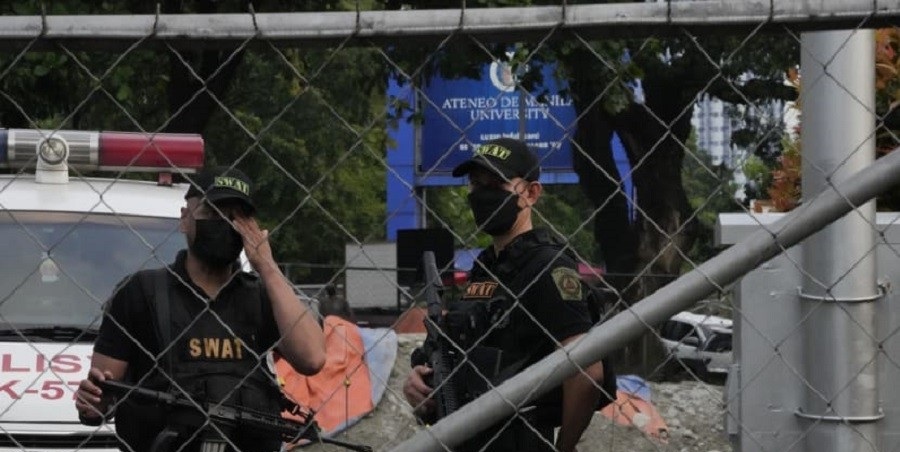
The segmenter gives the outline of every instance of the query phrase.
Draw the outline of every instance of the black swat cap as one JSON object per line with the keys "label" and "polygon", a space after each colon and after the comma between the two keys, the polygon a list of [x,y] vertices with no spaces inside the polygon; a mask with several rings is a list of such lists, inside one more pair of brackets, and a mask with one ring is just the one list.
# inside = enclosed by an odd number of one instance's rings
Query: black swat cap
{"label": "black swat cap", "polygon": [[227,167],[206,168],[190,179],[191,184],[186,194],[185,199],[204,196],[208,202],[213,203],[224,200],[231,199],[242,201],[249,209],[249,213],[253,213],[256,209],[250,196],[252,184],[248,176],[239,170]]}
{"label": "black swat cap", "polygon": [[523,141],[511,138],[501,138],[484,143],[476,149],[473,157],[454,168],[451,174],[455,177],[459,177],[469,173],[476,166],[480,166],[508,180],[517,177],[530,181],[538,181],[540,174],[539,160]]}

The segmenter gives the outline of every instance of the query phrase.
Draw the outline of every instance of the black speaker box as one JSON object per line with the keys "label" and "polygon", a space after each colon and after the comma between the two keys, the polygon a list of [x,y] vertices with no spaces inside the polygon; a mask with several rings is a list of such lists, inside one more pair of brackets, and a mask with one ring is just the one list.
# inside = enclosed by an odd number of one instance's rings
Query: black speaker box
{"label": "black speaker box", "polygon": [[398,284],[406,286],[412,286],[423,281],[421,265],[423,252],[428,251],[434,252],[436,261],[439,271],[449,266],[453,259],[454,251],[454,242],[453,237],[449,230],[442,228],[431,228],[427,229],[402,229],[397,231],[396,247],[398,272]]}

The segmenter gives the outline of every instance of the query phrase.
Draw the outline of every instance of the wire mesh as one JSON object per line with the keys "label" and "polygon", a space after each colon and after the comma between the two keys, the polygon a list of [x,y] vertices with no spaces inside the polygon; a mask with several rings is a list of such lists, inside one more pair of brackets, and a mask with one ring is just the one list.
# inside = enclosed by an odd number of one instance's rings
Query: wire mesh
{"label": "wire mesh", "polygon": [[[68,130],[140,132],[157,138],[180,132],[203,135],[206,164],[241,169],[251,178],[260,226],[280,264],[278,273],[256,268],[269,297],[290,286],[310,309],[265,325],[278,337],[262,348],[245,350],[251,371],[235,380],[226,398],[261,373],[316,415],[326,437],[370,445],[374,450],[451,450],[497,421],[539,436],[547,427],[533,420],[526,407],[537,397],[563,381],[591,381],[591,363],[608,356],[622,378],[612,406],[594,411],[578,443],[578,450],[900,450],[897,401],[889,385],[900,372],[892,282],[898,279],[897,104],[900,35],[894,27],[900,8],[892,3],[821,1],[820,8],[792,3],[647,2],[486,7],[492,2],[315,2],[302,8],[285,1],[248,7],[227,2],[112,3],[43,7],[23,0],[2,8],[0,27],[0,450],[144,450],[149,445],[123,444],[111,421],[94,427],[79,426],[73,398],[89,367],[98,329],[118,328],[131,360],[150,363],[175,392],[204,414],[226,405],[210,402],[166,367],[165,354],[188,351],[202,321],[235,338],[245,333],[217,308],[218,294],[175,263],[177,251],[189,245],[194,207],[182,198],[197,176],[151,146],[144,146],[124,168],[69,164],[67,183],[39,184],[40,147],[22,151],[12,131],[38,129],[42,137],[63,136]],[[460,374],[477,346],[500,334],[513,318],[558,351],[502,384],[476,368],[475,377],[492,388],[441,422],[425,426],[404,394],[411,354],[422,342],[424,287],[401,278],[406,269],[395,253],[397,229],[442,228],[467,252],[470,259],[493,244],[478,227],[467,203],[466,180],[448,172],[489,137],[523,137],[536,150],[543,170],[541,200],[528,210],[535,225],[566,240],[556,257],[573,255],[582,277],[615,292],[604,323],[573,343],[579,333],[556,335],[551,317],[535,310],[535,290],[554,279],[553,267],[542,268],[524,288],[512,285],[489,266],[486,272],[513,300],[481,336],[466,344],[441,335],[464,358],[450,374]],[[149,319],[120,317],[110,298],[139,303],[127,288],[141,285],[138,270],[164,267],[199,306],[167,344],[156,344]],[[310,329],[312,316],[324,331],[326,371],[308,378],[286,364],[301,349],[291,331]],[[818,96],[843,99],[830,106],[848,114],[829,129],[819,124]],[[876,81],[865,93],[840,69],[849,57]],[[179,443],[229,429],[209,417],[180,439]],[[824,52],[816,44],[818,29],[847,30]],[[237,352],[199,338],[207,360]],[[466,277],[465,251],[440,270]],[[445,288],[444,301],[460,297],[467,284],[456,278]],[[474,450],[507,450],[495,431]],[[285,449],[342,450],[341,445],[289,443]],[[469,87],[454,98],[438,90],[443,83]],[[854,138],[834,156],[818,148]],[[162,167],[148,170],[141,157],[158,154]],[[859,176],[859,157],[880,160]],[[859,37],[873,40],[871,54],[858,51]],[[230,273],[227,284],[240,285],[244,272]],[[149,383],[149,376],[127,374],[132,383]],[[225,441],[236,450],[260,447]],[[533,441],[554,450],[553,438]]]}

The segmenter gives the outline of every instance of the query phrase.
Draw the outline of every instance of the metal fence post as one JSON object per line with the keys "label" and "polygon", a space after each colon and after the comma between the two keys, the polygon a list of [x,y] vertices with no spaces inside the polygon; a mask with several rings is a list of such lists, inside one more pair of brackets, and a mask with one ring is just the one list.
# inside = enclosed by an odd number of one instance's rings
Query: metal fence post
{"label": "metal fence post", "polygon": [[[872,226],[875,221],[875,201],[869,201],[808,239],[803,243],[803,279],[798,298],[805,322],[802,328],[804,339],[804,406],[797,412],[809,430],[804,444],[807,451],[862,451],[879,450],[878,422],[883,416],[879,408],[877,378],[876,302],[882,298],[876,283],[875,233]],[[818,202],[806,197],[831,188],[874,161],[875,109],[874,34],[872,30],[805,32],[801,36],[801,67],[803,79],[802,186],[805,202]]]}

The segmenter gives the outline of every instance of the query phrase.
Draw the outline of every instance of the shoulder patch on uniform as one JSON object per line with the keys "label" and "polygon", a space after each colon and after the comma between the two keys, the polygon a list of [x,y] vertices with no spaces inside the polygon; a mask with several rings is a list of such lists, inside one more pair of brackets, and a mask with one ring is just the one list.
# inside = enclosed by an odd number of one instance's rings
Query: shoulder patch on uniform
{"label": "shoulder patch on uniform", "polygon": [[492,298],[495,291],[499,284],[495,282],[473,282],[468,285],[465,292],[464,299],[477,298],[483,298],[487,299]]}
{"label": "shoulder patch on uniform", "polygon": [[579,274],[573,269],[565,267],[559,267],[551,270],[551,275],[562,299],[569,301],[578,301],[582,299],[582,286]]}

